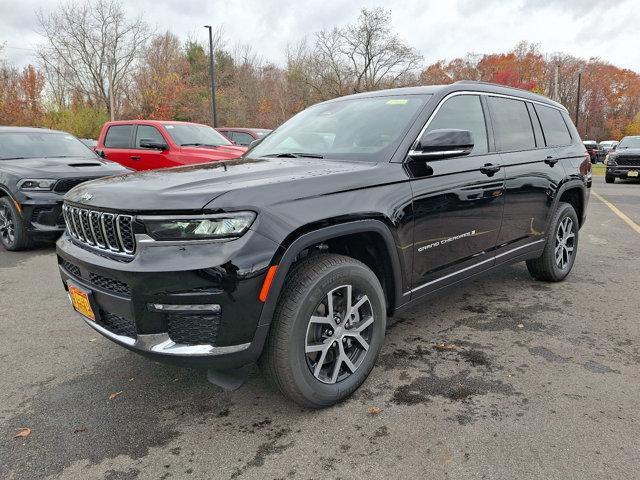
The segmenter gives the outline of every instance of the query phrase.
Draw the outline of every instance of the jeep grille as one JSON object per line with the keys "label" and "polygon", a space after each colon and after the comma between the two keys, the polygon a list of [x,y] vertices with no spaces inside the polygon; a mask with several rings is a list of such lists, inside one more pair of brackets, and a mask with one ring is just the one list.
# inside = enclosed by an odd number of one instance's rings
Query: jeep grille
{"label": "jeep grille", "polygon": [[135,236],[133,230],[133,217],[129,215],[116,214],[91,210],[71,206],[64,204],[63,213],[68,232],[72,238],[81,243],[90,247],[104,251],[131,256],[135,253],[136,247]]}

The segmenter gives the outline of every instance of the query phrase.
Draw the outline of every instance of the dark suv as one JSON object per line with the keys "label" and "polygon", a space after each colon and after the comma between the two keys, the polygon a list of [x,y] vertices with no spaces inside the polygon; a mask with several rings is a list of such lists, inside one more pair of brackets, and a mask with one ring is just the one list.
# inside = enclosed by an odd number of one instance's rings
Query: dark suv
{"label": "dark suv", "polygon": [[68,133],[37,128],[15,127],[0,127],[0,244],[8,250],[21,250],[29,247],[34,240],[54,240],[63,232],[65,225],[62,213],[62,196],[74,186],[92,179],[129,172],[129,170],[117,164],[101,160],[95,153],[77,139]]}
{"label": "dark suv", "polygon": [[640,136],[626,136],[620,142],[606,157],[605,161],[606,167],[605,179],[606,183],[614,183],[616,178],[627,179],[638,179],[640,175]]}
{"label": "dark suv", "polygon": [[58,242],[59,269],[74,306],[90,326],[119,345],[156,359],[206,366],[215,375],[258,360],[267,376],[283,393],[302,405],[325,407],[349,396],[369,375],[384,340],[387,318],[444,288],[505,264],[524,261],[534,279],[559,282],[568,275],[576,258],[579,230],[584,221],[591,183],[591,161],[565,109],[560,105],[533,93],[489,84],[461,82],[452,85],[396,89],[348,96],[309,107],[278,128],[241,159],[130,175],[77,187],[65,196],[68,231]]}

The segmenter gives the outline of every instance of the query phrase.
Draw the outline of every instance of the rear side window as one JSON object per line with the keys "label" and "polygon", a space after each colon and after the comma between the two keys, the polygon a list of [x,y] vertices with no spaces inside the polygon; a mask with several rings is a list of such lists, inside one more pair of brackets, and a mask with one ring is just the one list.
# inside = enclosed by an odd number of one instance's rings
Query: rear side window
{"label": "rear side window", "polygon": [[135,147],[137,148],[141,148],[140,145],[141,140],[151,140],[155,142],[161,143],[165,143],[164,139],[160,133],[155,127],[147,125],[139,125],[136,132]]}
{"label": "rear side window", "polygon": [[533,149],[536,148],[534,133],[530,117],[525,102],[518,100],[490,96],[488,99],[495,133],[497,146],[500,151],[513,151]]}
{"label": "rear side window", "polygon": [[542,127],[546,141],[547,146],[560,146],[569,145],[571,142],[571,136],[559,110],[553,108],[540,105],[535,105],[535,109],[538,114]]}
{"label": "rear side window", "polygon": [[458,95],[449,99],[442,105],[429,125],[426,131],[442,129],[461,129],[470,131],[473,134],[474,146],[472,154],[478,154],[487,153],[488,149],[487,132],[485,120],[479,96],[475,95]]}
{"label": "rear side window", "polygon": [[113,125],[108,128],[107,133],[105,137],[104,144],[105,147],[116,148],[128,148],[133,127],[133,125]]}
{"label": "rear side window", "polygon": [[242,132],[234,132],[233,134],[233,138],[236,143],[240,145],[247,146],[255,139],[250,135],[246,133]]}

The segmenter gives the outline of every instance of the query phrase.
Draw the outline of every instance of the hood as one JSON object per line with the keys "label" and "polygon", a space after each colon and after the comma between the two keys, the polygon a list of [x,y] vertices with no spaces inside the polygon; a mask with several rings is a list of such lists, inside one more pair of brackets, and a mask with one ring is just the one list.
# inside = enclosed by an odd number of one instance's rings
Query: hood
{"label": "hood", "polygon": [[234,159],[239,157],[245,153],[247,149],[246,147],[231,145],[225,145],[217,147],[180,147],[180,152],[194,159],[200,159],[205,161]]}
{"label": "hood", "polygon": [[[265,187],[274,187],[288,195],[295,195],[290,190],[295,184],[296,196],[315,195],[321,190],[335,190],[341,182],[353,184],[362,172],[372,169],[376,164],[364,162],[343,162],[318,159],[242,158],[235,160],[140,172],[88,182],[72,189],[64,198],[69,201],[99,208],[133,212],[150,211],[199,211],[218,196],[233,190],[240,194]],[[325,178],[334,175],[334,179]]]}
{"label": "hood", "polygon": [[101,159],[97,157],[65,157],[63,158],[41,158],[6,160],[0,160],[0,170],[8,172],[22,178],[47,178],[90,177],[94,176],[98,177],[121,174],[130,171],[119,164]]}
{"label": "hood", "polygon": [[640,148],[619,148],[609,153],[614,156],[640,156]]}

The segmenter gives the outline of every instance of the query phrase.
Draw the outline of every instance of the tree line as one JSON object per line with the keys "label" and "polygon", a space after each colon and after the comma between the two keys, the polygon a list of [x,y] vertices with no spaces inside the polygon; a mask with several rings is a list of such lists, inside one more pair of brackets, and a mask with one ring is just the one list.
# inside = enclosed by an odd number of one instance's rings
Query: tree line
{"label": "tree line", "polygon": [[[544,54],[536,44],[522,42],[506,53],[475,54],[425,65],[419,52],[404,41],[391,27],[391,11],[380,8],[361,10],[360,15],[349,24],[319,31],[288,45],[284,65],[266,60],[250,45],[229,42],[221,28],[214,33],[214,52],[218,116],[220,125],[274,128],[302,109],[320,101],[351,93],[413,85],[447,84],[460,80],[488,81],[534,91],[555,99],[567,107],[574,118],[578,106],[580,135],[585,139],[618,139],[625,134],[640,134],[640,74],[627,69],[622,69],[596,58],[586,60],[562,53]],[[54,11],[37,11],[38,29],[44,40],[38,48],[36,64],[19,69],[2,61],[2,48],[0,44],[0,124],[42,126],[64,130],[81,137],[96,138],[103,123],[109,119],[147,118],[211,123],[208,46],[192,39],[182,40],[170,31],[154,32],[141,17],[128,18],[119,0],[87,0],[60,4]],[[578,97],[578,72],[581,76],[580,106],[576,105]]]}

